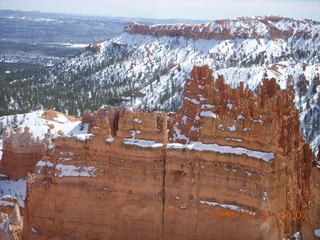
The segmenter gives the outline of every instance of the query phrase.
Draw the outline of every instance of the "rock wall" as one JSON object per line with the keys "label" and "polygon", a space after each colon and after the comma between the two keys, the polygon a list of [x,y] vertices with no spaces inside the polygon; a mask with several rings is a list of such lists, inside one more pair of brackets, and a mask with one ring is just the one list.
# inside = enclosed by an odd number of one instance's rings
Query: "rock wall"
{"label": "rock wall", "polygon": [[[291,90],[278,90],[275,79],[265,80],[256,95],[242,86],[233,90],[223,82],[223,77],[213,80],[211,70],[207,67],[195,67],[184,89],[183,105],[177,113],[173,114],[137,110],[129,108],[103,107],[95,112],[83,114],[83,122],[88,124],[89,133],[79,139],[71,136],[59,137],[54,140],[54,149],[50,150],[37,164],[35,173],[28,180],[23,236],[25,240],[46,239],[97,239],[185,239],[279,239],[290,236],[301,229],[302,220],[297,218],[294,213],[301,210],[308,210],[317,196],[310,192],[319,174],[312,166],[312,156],[310,148],[304,142],[299,130],[298,114],[293,104],[293,94]],[[231,218],[219,218],[215,215],[223,210],[235,215]],[[311,223],[315,217],[310,215],[305,231],[311,236]],[[260,217],[261,213],[269,212],[267,217]],[[288,216],[283,216],[284,211],[288,211]]]}
{"label": "rock wall", "polygon": [[[173,212],[168,214],[173,220],[166,224],[171,229],[168,235],[174,233],[178,235],[177,239],[187,239],[190,233],[176,228],[173,222],[180,218],[193,215],[193,232],[199,234],[188,239],[206,239],[206,236],[218,236],[219,239],[279,239],[283,236],[291,236],[302,222],[293,215],[298,211],[308,209],[310,202],[310,174],[312,167],[312,158],[310,149],[304,142],[299,130],[298,114],[293,105],[293,94],[291,90],[282,91],[278,90],[275,79],[265,80],[259,90],[259,95],[255,96],[250,90],[244,89],[242,83],[238,89],[232,89],[224,83],[221,76],[214,82],[212,78],[212,72],[206,67],[194,69],[191,75],[191,79],[186,82],[184,92],[183,105],[171,121],[170,135],[173,142],[187,143],[196,141],[197,145],[188,144],[193,149],[206,149],[211,152],[198,151],[184,152],[186,148],[178,145],[172,150],[166,151],[167,171],[182,173],[177,184],[173,184],[177,179],[174,175],[166,174],[166,192],[170,193],[172,201],[165,206],[170,205]],[[272,211],[273,218],[267,220],[256,218],[248,222],[240,218],[233,220],[234,227],[230,227],[231,223],[218,221],[212,222],[208,217],[213,205],[218,203],[241,206],[245,209],[258,213],[262,211]],[[230,152],[240,151],[242,147],[246,151],[235,154],[221,154],[221,152]],[[282,215],[287,209],[290,213],[286,219],[282,219]],[[183,204],[185,211],[176,211],[179,204]],[[193,192],[180,191],[183,185]],[[199,219],[198,215],[207,217],[207,219]],[[211,223],[220,227],[214,228],[210,227]],[[226,231],[229,227],[238,231]],[[178,196],[181,201],[176,201],[174,196]],[[225,229],[217,234],[216,229]],[[233,149],[224,149],[227,145]],[[260,156],[262,152],[266,158]]]}
{"label": "rock wall", "polygon": [[40,139],[35,139],[29,129],[30,128],[21,129],[21,128],[16,131],[10,130],[4,132],[3,137],[4,147],[2,159],[0,166],[0,173],[7,175],[10,179],[17,180],[21,178],[26,177],[27,173],[32,173],[37,162],[41,159],[44,154],[45,149]]}
{"label": "rock wall", "polygon": [[[96,134],[91,140],[81,141],[71,138],[59,138],[54,141],[55,149],[44,159],[38,165],[38,173],[29,179],[26,205],[29,213],[25,216],[24,239],[74,239],[158,239],[162,232],[162,218],[164,170],[165,148],[162,143],[157,145],[156,141],[166,142],[167,137],[166,126],[166,114],[160,113],[144,112],[121,108],[116,109],[106,108],[92,114],[85,114],[84,121],[90,122],[89,131]],[[138,147],[147,145],[153,147],[151,151],[149,147]],[[32,233],[32,227],[38,230]],[[112,133],[118,136],[113,138]],[[44,198],[39,198],[40,194]]]}
{"label": "rock wall", "polygon": [[[295,21],[292,19],[271,16],[269,17],[241,18],[224,20],[217,20],[209,23],[201,24],[163,24],[149,25],[132,22],[125,25],[124,31],[131,34],[137,34],[148,35],[156,37],[161,37],[165,36],[172,37],[184,37],[194,39],[209,39],[222,40],[238,38],[280,38],[301,37],[305,39],[318,38],[320,34],[313,32],[307,26],[311,23],[307,21]],[[284,26],[288,26],[285,30]]]}
{"label": "rock wall", "polygon": [[[32,124],[28,123],[30,116],[25,116],[26,119],[19,120],[21,125],[17,128],[9,127],[5,130],[2,136],[3,146],[3,154],[0,163],[0,173],[7,175],[9,179],[16,180],[26,177],[28,173],[32,173],[34,171],[36,163],[41,160],[42,157],[45,153],[47,148],[51,143],[52,132],[58,128],[62,128],[66,121],[75,122],[79,119],[74,117],[65,115],[56,111],[46,110],[41,113],[41,115],[31,120]],[[35,132],[38,133],[37,137],[34,136]],[[62,130],[58,134],[64,134]],[[59,115],[63,117],[59,120]],[[41,131],[43,134],[38,135]],[[53,125],[58,124],[59,126]]]}

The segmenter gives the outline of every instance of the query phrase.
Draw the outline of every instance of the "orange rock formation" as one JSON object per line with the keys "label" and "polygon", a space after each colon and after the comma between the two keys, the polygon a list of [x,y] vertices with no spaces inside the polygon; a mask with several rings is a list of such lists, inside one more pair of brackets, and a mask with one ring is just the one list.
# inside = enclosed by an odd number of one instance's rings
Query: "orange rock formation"
{"label": "orange rock formation", "polygon": [[[36,163],[41,160],[46,150],[46,146],[50,144],[50,133],[45,134],[44,138],[40,139],[39,137],[35,138],[32,133],[29,127],[21,127],[15,130],[9,128],[4,132],[3,137],[3,154],[2,159],[0,165],[0,173],[7,175],[10,179],[17,180],[21,178],[26,177],[28,173],[33,173]],[[55,119],[59,115],[65,116],[68,120],[73,122],[77,120],[77,118],[70,116],[68,116],[58,112],[50,110],[45,110],[41,118],[49,121],[64,124]],[[53,129],[55,125],[47,124],[49,129]]]}
{"label": "orange rock formation", "polygon": [[[184,37],[194,39],[209,39],[222,40],[238,38],[289,38],[293,36],[306,39],[314,37],[319,37],[318,34],[314,35],[311,31],[306,29],[302,30],[297,30],[293,27],[289,27],[285,30],[275,26],[277,24],[291,19],[279,17],[271,17],[244,18],[221,20],[216,20],[211,23],[201,24],[163,24],[149,25],[132,22],[125,25],[124,31],[130,34],[135,34],[148,35],[156,37],[161,37],[165,36],[172,37]],[[256,26],[259,25],[263,25],[262,30]]]}
{"label": "orange rock formation", "polygon": [[[309,146],[305,143],[299,130],[298,113],[293,104],[293,93],[289,90],[278,90],[275,79],[264,81],[256,95],[242,86],[233,90],[223,82],[223,76],[214,81],[210,68],[206,67],[194,67],[190,79],[186,82],[182,107],[176,114],[170,114],[124,108],[103,107],[95,112],[83,114],[83,122],[89,124],[89,134],[80,139],[68,136],[56,138],[54,142],[55,148],[47,152],[37,164],[35,172],[28,180],[23,239],[28,240],[57,239],[76,240],[165,239],[203,240],[244,239],[283,239],[302,229],[313,240],[312,232],[318,223],[314,214],[309,214],[304,220],[297,216],[297,211],[309,211],[316,198],[319,203],[319,190],[313,192],[315,181],[319,180],[319,170],[312,166],[312,154]],[[228,218],[216,217],[222,211],[235,214]]]}

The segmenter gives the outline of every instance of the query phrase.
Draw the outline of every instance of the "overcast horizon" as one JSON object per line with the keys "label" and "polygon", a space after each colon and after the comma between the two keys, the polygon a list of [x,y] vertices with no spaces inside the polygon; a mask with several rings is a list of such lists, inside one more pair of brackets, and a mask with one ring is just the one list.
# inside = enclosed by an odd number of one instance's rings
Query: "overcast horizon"
{"label": "overcast horizon", "polygon": [[137,18],[176,19],[211,20],[215,19],[241,17],[242,16],[259,16],[272,15],[295,18],[296,19],[305,19],[320,20],[320,14],[318,14],[320,7],[320,0],[283,0],[279,1],[273,0],[266,1],[258,0],[240,0],[236,1],[226,0],[200,0],[196,2],[189,0],[163,0],[160,2],[150,2],[146,0],[135,0],[134,2],[127,0],[120,0],[116,2],[108,0],[30,0],[26,2],[23,0],[12,0],[8,1],[0,0],[0,10],[7,10],[36,11],[50,13],[75,14],[77,15],[121,17]]}

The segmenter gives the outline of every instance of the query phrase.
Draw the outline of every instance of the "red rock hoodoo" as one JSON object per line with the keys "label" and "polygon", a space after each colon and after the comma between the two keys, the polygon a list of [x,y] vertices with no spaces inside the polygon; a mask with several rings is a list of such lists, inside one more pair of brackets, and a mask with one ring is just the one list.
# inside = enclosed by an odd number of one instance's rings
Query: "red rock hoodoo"
{"label": "red rock hoodoo", "polygon": [[[225,84],[222,76],[214,81],[210,68],[206,67],[194,67],[190,78],[185,85],[182,108],[176,113],[169,115],[165,113],[122,108],[104,107],[95,112],[83,114],[83,122],[88,125],[89,133],[81,138],[62,136],[54,140],[55,148],[47,152],[36,167],[36,171],[28,180],[23,239],[28,240],[55,239],[76,240],[155,239],[182,240],[229,239],[283,239],[302,229],[306,231],[306,236],[313,236],[311,231],[317,223],[316,216],[310,214],[304,221],[296,216],[296,211],[308,211],[315,198],[319,198],[319,191],[310,191],[319,177],[319,170],[312,167],[312,152],[305,143],[299,130],[298,113],[293,104],[293,93],[289,90],[278,90],[275,79],[264,81],[256,95],[241,86],[234,89]],[[216,214],[222,211],[235,214],[232,218],[218,218]],[[268,217],[259,216],[267,211]],[[284,211],[288,211],[287,215],[283,216]]]}

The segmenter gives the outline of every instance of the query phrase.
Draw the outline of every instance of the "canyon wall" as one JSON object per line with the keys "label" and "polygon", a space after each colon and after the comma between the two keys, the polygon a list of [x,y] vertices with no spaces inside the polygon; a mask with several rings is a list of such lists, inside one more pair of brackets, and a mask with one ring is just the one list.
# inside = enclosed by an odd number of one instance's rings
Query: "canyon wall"
{"label": "canyon wall", "polygon": [[8,130],[4,132],[3,137],[4,147],[2,159],[0,166],[0,173],[7,175],[10,179],[17,180],[27,176],[27,173],[32,173],[37,162],[41,159],[44,154],[44,147],[40,139],[35,139],[30,131],[30,129],[26,127],[25,129],[20,128],[16,132]]}
{"label": "canyon wall", "polygon": [[193,39],[207,39],[222,40],[240,38],[266,38],[270,39],[275,38],[281,38],[286,39],[292,37],[296,37],[305,39],[316,38],[320,37],[318,32],[314,32],[309,28],[309,24],[313,21],[299,21],[295,24],[292,24],[291,19],[280,17],[271,16],[267,17],[242,18],[223,20],[218,20],[202,24],[163,24],[149,25],[132,22],[125,25],[124,31],[130,34],[137,34],[148,35],[156,37],[161,37],[165,36],[170,37],[183,37]]}
{"label": "canyon wall", "polygon": [[[242,86],[233,89],[224,83],[222,76],[214,81],[210,68],[206,67],[195,67],[185,85],[182,108],[176,113],[153,112],[121,107],[103,107],[97,111],[85,113],[82,120],[88,127],[88,132],[77,137],[59,136],[52,140],[53,148],[47,151],[36,166],[35,173],[28,178],[23,240],[54,239],[76,240],[155,239],[202,239],[263,239],[267,240],[288,237],[300,230],[302,223],[308,237],[315,226],[315,216],[308,215],[307,224],[295,215],[296,211],[308,211],[314,200],[320,195],[311,190],[319,176],[319,170],[312,167],[312,152],[304,141],[299,130],[298,113],[293,104],[293,90],[279,90],[275,79],[265,80],[256,95]],[[229,214],[229,218],[218,216],[222,211]]]}
{"label": "canyon wall", "polygon": [[[14,116],[9,116],[6,121],[7,127],[2,135],[3,147],[3,153],[0,165],[0,173],[6,175],[8,179],[17,180],[26,177],[28,173],[32,173],[34,171],[36,163],[41,160],[48,146],[50,146],[52,137],[55,132],[62,135],[64,134],[63,130],[68,130],[68,127],[64,127],[69,123],[76,122],[78,119],[74,117],[65,115],[59,112],[50,110],[46,110],[27,114],[22,114]],[[18,125],[20,127],[15,128],[9,124],[12,122]]]}

